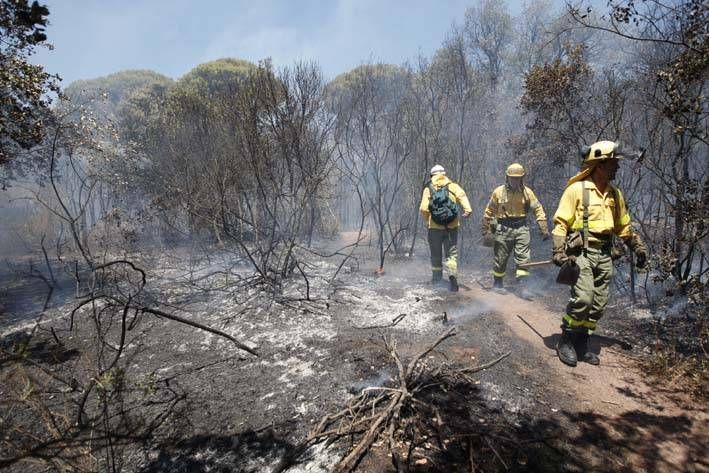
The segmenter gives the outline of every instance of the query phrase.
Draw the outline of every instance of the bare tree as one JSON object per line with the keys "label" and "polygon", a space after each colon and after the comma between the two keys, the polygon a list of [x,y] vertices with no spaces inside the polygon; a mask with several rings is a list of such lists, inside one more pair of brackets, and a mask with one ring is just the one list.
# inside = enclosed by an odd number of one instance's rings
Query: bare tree
{"label": "bare tree", "polygon": [[408,82],[411,78],[403,69],[382,65],[364,65],[350,73],[333,93],[340,102],[338,120],[341,139],[340,152],[344,158],[350,175],[355,176],[354,184],[360,187],[359,191],[366,199],[371,213],[377,240],[379,271],[383,271],[386,256],[392,247],[398,253],[403,243],[401,236],[412,227],[411,213],[400,212],[408,197],[404,193],[405,165],[414,153],[414,139],[408,115]]}
{"label": "bare tree", "polygon": [[490,86],[493,90],[501,79],[503,73],[504,55],[512,40],[512,19],[507,10],[506,3],[489,0],[484,0],[466,10],[465,19],[465,25],[463,30],[467,44],[470,48],[474,56],[485,72],[488,77]]}

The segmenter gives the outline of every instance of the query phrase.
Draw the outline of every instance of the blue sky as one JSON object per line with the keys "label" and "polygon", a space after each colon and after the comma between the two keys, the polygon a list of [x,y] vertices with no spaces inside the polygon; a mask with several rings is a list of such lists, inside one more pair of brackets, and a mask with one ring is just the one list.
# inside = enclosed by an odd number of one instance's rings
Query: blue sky
{"label": "blue sky", "polygon": [[[232,57],[256,61],[270,56],[278,67],[288,65],[299,59],[317,60],[328,80],[369,60],[400,64],[421,52],[428,56],[439,47],[454,21],[462,22],[465,10],[475,0],[304,0],[212,1],[208,3],[187,0],[153,1],[44,0],[50,10],[49,40],[56,48],[52,51],[39,50],[32,61],[45,65],[46,71],[61,74],[64,86],[77,79],[92,78],[127,69],[151,69],[176,79],[198,64],[223,57]],[[519,1],[508,2],[513,13],[519,10]]]}

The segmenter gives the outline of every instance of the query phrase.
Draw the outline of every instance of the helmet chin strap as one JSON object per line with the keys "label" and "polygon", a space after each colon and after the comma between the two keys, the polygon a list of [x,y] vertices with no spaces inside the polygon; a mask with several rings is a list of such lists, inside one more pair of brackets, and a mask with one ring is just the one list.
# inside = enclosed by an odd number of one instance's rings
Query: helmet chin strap
{"label": "helmet chin strap", "polygon": [[593,162],[588,164],[583,167],[581,171],[567,181],[566,187],[568,187],[574,183],[583,180],[591,174],[598,162]]}

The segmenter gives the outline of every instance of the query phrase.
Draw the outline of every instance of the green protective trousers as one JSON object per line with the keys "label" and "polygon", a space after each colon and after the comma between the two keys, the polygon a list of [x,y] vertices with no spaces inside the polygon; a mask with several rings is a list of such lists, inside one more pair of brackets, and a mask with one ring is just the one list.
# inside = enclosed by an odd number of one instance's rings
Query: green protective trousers
{"label": "green protective trousers", "polygon": [[585,250],[575,259],[580,269],[579,277],[576,283],[570,290],[570,297],[562,323],[562,328],[583,333],[589,333],[593,332],[607,305],[609,294],[609,287],[613,271],[610,246],[590,247]]}
{"label": "green protective trousers", "polygon": [[449,274],[457,277],[458,263],[457,243],[458,227],[451,229],[428,229],[428,240],[430,249],[431,267],[434,279],[441,279],[443,268],[443,254],[445,254],[446,259],[445,263]]}
{"label": "green protective trousers", "polygon": [[[513,252],[515,263],[518,265],[530,262],[530,236],[529,227],[525,225],[515,228],[498,225],[495,234],[493,276],[501,278],[505,276],[507,264],[509,257]],[[527,269],[516,268],[516,277],[521,278],[530,275]]]}

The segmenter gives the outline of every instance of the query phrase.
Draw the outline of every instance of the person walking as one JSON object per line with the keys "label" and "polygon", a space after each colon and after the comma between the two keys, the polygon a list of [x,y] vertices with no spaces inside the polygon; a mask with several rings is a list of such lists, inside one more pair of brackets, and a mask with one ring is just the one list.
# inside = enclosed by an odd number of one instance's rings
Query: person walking
{"label": "person walking", "polygon": [[[469,201],[462,187],[449,179],[443,166],[436,164],[430,171],[430,180],[426,182],[421,199],[420,210],[427,227],[433,285],[443,283],[443,254],[445,254],[445,261],[449,276],[449,289],[454,292],[458,291],[458,255],[457,250],[458,228],[460,224],[460,217],[468,217],[472,211]],[[463,207],[461,216],[459,207]]]}
{"label": "person walking", "polygon": [[516,266],[515,274],[522,297],[531,298],[525,287],[526,279],[529,275],[529,270],[520,266],[530,261],[530,233],[527,221],[528,213],[533,212],[544,241],[549,239],[549,234],[546,216],[543,208],[531,188],[525,186],[523,180],[526,173],[523,166],[518,163],[513,163],[506,169],[506,183],[495,188],[486,207],[484,212],[482,229],[484,246],[492,246],[494,251],[493,270],[493,288],[498,292],[504,292],[503,279],[506,273],[508,259],[513,253]]}
{"label": "person walking", "polygon": [[583,160],[581,171],[568,181],[554,216],[553,243],[553,261],[557,266],[577,265],[578,277],[570,290],[570,297],[561,325],[562,332],[556,348],[560,361],[574,367],[580,360],[597,366],[600,362],[599,357],[588,349],[589,338],[603,314],[608,301],[609,286],[613,271],[613,265],[611,255],[613,234],[618,237],[636,254],[636,267],[643,269],[647,260],[647,249],[638,234],[634,232],[624,198],[620,190],[611,184],[615,177],[623,153],[614,141],[600,141],[582,150]]}

